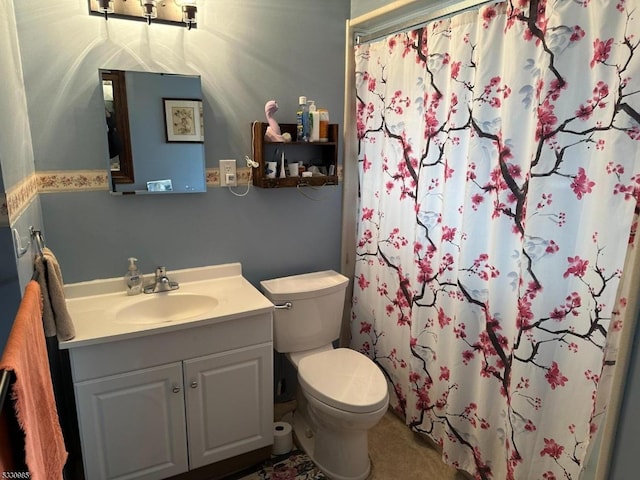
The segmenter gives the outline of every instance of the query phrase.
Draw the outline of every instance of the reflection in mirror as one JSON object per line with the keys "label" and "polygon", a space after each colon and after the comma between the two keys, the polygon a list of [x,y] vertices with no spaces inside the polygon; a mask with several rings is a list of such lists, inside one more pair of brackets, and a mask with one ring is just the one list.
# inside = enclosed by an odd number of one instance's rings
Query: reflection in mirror
{"label": "reflection in mirror", "polygon": [[134,175],[130,144],[128,114],[124,72],[118,71],[105,71],[101,73],[102,89],[105,106],[105,112],[107,124],[107,132],[110,172],[112,185],[119,183],[130,184],[134,182]]}
{"label": "reflection in mirror", "polygon": [[108,70],[101,69],[100,74],[104,101],[107,137],[107,153],[112,193],[118,194],[163,193],[193,193],[206,191],[204,148],[204,133],[201,85],[200,76],[157,73]]}

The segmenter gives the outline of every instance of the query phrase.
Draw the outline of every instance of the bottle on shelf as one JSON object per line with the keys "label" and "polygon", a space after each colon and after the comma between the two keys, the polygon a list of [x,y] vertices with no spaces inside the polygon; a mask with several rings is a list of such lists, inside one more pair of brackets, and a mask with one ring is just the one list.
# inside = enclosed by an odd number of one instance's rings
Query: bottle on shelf
{"label": "bottle on shelf", "polygon": [[311,100],[309,102],[309,133],[309,141],[316,142],[320,140],[320,119],[319,112],[315,104],[315,101]]}
{"label": "bottle on shelf", "polygon": [[309,108],[307,104],[307,100],[306,96],[299,96],[299,102],[298,109],[296,113],[297,127],[296,134],[297,132],[296,141],[301,142],[309,142]]}
{"label": "bottle on shelf", "polygon": [[329,132],[329,111],[324,108],[318,109],[319,115],[319,142],[328,142]]}

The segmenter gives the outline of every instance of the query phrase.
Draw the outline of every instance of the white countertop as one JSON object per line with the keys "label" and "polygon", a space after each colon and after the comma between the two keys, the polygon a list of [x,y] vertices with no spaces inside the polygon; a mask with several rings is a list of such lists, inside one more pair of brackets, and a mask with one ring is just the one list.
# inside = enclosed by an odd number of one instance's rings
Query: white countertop
{"label": "white countertop", "polygon": [[[272,312],[274,308],[273,304],[242,276],[240,263],[171,271],[166,274],[173,281],[179,282],[179,289],[168,292],[127,296],[122,278],[115,278],[65,285],[65,292],[68,310],[73,320],[77,336],[67,341],[61,341],[59,345],[61,349],[66,349],[173,331],[226,321],[249,315]],[[209,310],[187,318],[165,322],[143,324],[120,322],[116,320],[116,311],[122,308],[143,301],[151,300],[159,296],[184,295],[188,294],[212,296],[218,303]],[[151,281],[153,273],[145,276],[145,284]]]}

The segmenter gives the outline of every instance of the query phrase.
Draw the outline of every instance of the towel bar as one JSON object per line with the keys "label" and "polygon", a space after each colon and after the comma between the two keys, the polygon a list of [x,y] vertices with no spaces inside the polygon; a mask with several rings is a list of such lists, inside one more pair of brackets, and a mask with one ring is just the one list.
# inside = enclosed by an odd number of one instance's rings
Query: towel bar
{"label": "towel bar", "polygon": [[8,370],[0,370],[0,411],[2,411],[5,399],[9,390],[9,387],[12,381],[13,377],[13,372]]}
{"label": "towel bar", "polygon": [[37,250],[36,253],[41,256],[45,247],[45,242],[42,234],[40,230],[35,230],[33,226],[29,226],[30,237],[35,241],[35,245]]}

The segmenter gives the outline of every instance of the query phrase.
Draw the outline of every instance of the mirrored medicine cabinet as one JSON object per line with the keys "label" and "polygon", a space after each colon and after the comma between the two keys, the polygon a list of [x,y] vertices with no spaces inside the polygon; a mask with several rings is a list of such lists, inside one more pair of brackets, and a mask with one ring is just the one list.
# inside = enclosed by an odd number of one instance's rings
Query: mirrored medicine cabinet
{"label": "mirrored medicine cabinet", "polygon": [[100,69],[99,73],[105,108],[101,114],[105,120],[106,143],[111,194],[144,194],[197,193],[206,191],[203,108],[200,76],[190,75]]}

